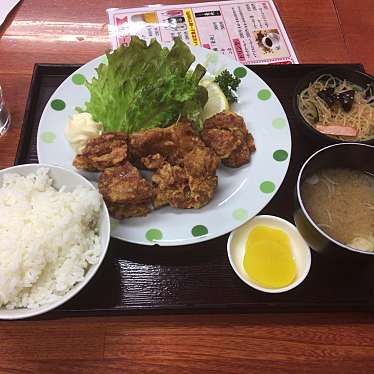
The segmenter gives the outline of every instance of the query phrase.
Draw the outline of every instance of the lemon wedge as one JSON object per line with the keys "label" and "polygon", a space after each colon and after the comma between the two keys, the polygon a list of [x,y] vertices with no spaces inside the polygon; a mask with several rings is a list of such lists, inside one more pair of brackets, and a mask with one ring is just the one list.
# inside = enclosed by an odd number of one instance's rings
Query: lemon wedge
{"label": "lemon wedge", "polygon": [[208,85],[214,82],[214,78],[209,76],[210,77],[205,77],[199,82],[199,86],[200,85],[206,88]]}
{"label": "lemon wedge", "polygon": [[219,85],[212,81],[207,80],[202,82],[201,86],[202,85],[207,89],[208,93],[208,100],[204,108],[202,114],[202,118],[204,122],[207,119],[220,112],[229,110],[230,108],[229,104],[226,97],[220,88]]}

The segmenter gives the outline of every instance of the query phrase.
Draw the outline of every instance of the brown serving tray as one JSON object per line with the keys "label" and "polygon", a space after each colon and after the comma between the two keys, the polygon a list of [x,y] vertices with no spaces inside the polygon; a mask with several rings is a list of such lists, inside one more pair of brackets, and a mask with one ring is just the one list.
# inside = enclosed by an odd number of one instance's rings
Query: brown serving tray
{"label": "brown serving tray", "polygon": [[[97,274],[85,288],[69,302],[42,318],[77,315],[140,313],[156,312],[161,313],[226,312],[260,312],[345,310],[374,310],[374,265],[339,264],[313,252],[311,270],[305,281],[295,289],[282,294],[268,294],[257,291],[243,284],[230,267],[226,250],[228,234],[219,238],[198,244],[176,247],[142,246],[111,239],[107,255]],[[293,222],[293,203],[294,187],[299,169],[308,156],[325,145],[309,138],[301,130],[301,125],[295,117],[292,106],[292,96],[298,81],[307,74],[326,65],[262,65],[249,67],[265,80],[278,96],[288,116],[292,135],[292,153],[289,167],[285,180],[276,195],[261,213],[277,215]],[[36,64],[33,75],[15,164],[37,163],[36,138],[40,116],[48,99],[65,78],[76,70],[81,65],[64,65]],[[363,70],[362,64],[350,65],[338,65],[354,69]]]}

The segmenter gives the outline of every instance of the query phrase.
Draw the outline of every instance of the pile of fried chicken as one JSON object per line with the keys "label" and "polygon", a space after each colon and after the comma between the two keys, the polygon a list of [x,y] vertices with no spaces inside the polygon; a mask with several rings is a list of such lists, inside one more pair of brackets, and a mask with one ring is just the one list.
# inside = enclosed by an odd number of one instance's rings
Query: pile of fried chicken
{"label": "pile of fried chicken", "polygon": [[[216,172],[221,162],[226,166],[236,168],[248,163],[251,155],[255,150],[254,139],[248,131],[243,118],[233,112],[221,112],[206,120],[200,135],[189,122],[181,121],[166,128],[156,128],[143,130],[130,134],[110,132],[93,139],[88,142],[82,152],[75,157],[73,164],[77,169],[88,171],[98,171],[102,172],[99,178],[99,191],[103,196],[111,215],[120,220],[131,217],[146,216],[152,207],[157,208],[167,205],[177,208],[199,208],[207,204],[212,199],[218,183]],[[146,180],[141,174],[139,169],[153,170],[151,181]]]}

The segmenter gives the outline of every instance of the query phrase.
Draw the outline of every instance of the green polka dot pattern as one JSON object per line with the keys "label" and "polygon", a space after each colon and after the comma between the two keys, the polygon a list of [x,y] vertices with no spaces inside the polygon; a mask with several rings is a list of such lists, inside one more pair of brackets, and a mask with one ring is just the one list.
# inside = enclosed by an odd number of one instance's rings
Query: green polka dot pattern
{"label": "green polka dot pattern", "polygon": [[285,161],[288,157],[288,152],[284,150],[280,149],[281,150],[276,150],[273,154],[274,161],[275,160],[281,162],[281,161]]}
{"label": "green polka dot pattern", "polygon": [[247,70],[243,67],[239,67],[235,69],[233,73],[234,73],[234,75],[238,78],[244,78],[247,74]]}
{"label": "green polka dot pattern", "polygon": [[72,76],[72,80],[74,84],[78,85],[82,85],[84,84],[86,79],[85,79],[84,75],[80,74],[75,74]]}
{"label": "green polka dot pattern", "polygon": [[208,230],[206,226],[202,225],[197,225],[192,228],[191,232],[194,237],[197,237],[202,236],[208,234]]}
{"label": "green polka dot pattern", "polygon": [[273,128],[278,129],[283,129],[286,125],[286,120],[283,118],[275,118],[272,122],[272,124]]}
{"label": "green polka dot pattern", "polygon": [[273,182],[269,181],[265,181],[260,184],[260,188],[261,192],[266,193],[272,193],[275,189],[275,184]]}
{"label": "green polka dot pattern", "polygon": [[239,208],[234,210],[233,214],[232,214],[234,219],[239,221],[243,221],[248,218],[248,212],[247,210],[242,208]]}
{"label": "green polka dot pattern", "polygon": [[269,99],[270,99],[271,95],[271,92],[267,89],[263,89],[259,91],[258,92],[257,97],[261,100],[265,101]]}
{"label": "green polka dot pattern", "polygon": [[146,232],[145,236],[148,241],[154,241],[161,240],[163,236],[161,231],[158,229],[150,229]]}
{"label": "green polka dot pattern", "polygon": [[49,132],[43,132],[41,135],[41,139],[44,143],[49,144],[53,143],[55,141],[56,137],[56,136],[53,132]]}
{"label": "green polka dot pattern", "polygon": [[52,109],[56,110],[57,111],[63,111],[61,110],[65,109],[66,105],[64,101],[60,99],[56,99],[52,101],[51,104]]}

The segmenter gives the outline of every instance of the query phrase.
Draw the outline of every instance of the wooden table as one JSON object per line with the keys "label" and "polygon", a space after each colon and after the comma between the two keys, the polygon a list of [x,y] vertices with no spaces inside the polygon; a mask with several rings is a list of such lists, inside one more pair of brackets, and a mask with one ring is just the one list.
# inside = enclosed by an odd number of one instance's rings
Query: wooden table
{"label": "wooden table", "polygon": [[[65,372],[69,373],[94,372],[159,373],[267,373],[308,373],[312,372],[331,373],[368,373],[374,371],[374,329],[372,313],[291,314],[275,314],[221,315],[180,315],[83,318],[43,321],[0,322],[0,373],[28,372],[37,373]],[[13,164],[33,66],[37,62],[64,63],[83,63],[101,54],[110,46],[107,28],[107,17],[105,9],[118,6],[140,6],[147,2],[139,0],[118,1],[102,0],[93,1],[85,0],[24,0],[12,13],[0,30],[0,79],[13,119],[12,129],[0,141],[0,169]],[[374,74],[374,53],[370,37],[374,34],[374,8],[372,0],[276,0],[279,10],[301,63],[324,63],[362,62],[369,73]]]}

